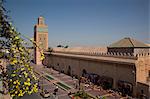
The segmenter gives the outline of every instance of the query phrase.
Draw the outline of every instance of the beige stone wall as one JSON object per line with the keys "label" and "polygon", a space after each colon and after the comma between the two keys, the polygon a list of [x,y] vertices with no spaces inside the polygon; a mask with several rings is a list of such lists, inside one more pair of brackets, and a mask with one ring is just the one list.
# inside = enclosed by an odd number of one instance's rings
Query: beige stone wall
{"label": "beige stone wall", "polygon": [[116,88],[117,88],[118,84],[117,86],[119,80],[124,81],[131,83],[132,83],[134,92],[135,92],[135,88],[136,84],[135,77],[136,70],[135,72],[135,66],[132,64],[122,64],[122,63],[118,61],[118,63],[99,61],[89,60],[76,58],[74,57],[68,57],[64,56],[50,55],[51,56],[47,56],[45,61],[46,63],[44,64],[47,64],[55,69],[60,71],[63,70],[66,74],[69,67],[70,65],[71,69],[71,74],[74,74],[80,76],[82,75],[82,70],[84,69],[88,72],[97,74],[101,76],[105,76],[113,78],[114,82],[113,83],[113,87]]}
{"label": "beige stone wall", "polygon": [[137,73],[137,81],[140,82],[147,84],[149,83],[148,78],[150,78],[149,76],[150,66],[150,56],[148,55],[145,56],[144,54],[143,56],[139,56],[137,62],[136,61]]}
{"label": "beige stone wall", "polygon": [[[50,65],[48,66],[54,67],[54,69],[61,71],[63,70],[66,74],[69,67],[70,65],[71,69],[71,74],[77,75],[80,76],[82,75],[82,70],[84,69],[88,72],[97,74],[101,76],[105,76],[113,78],[113,88],[117,88],[118,86],[118,81],[125,81],[131,83],[133,86],[133,94],[134,96],[138,94],[139,90],[144,90],[144,94],[149,95],[147,94],[148,92],[147,87],[141,86],[142,85],[138,86],[137,82],[145,84],[147,86],[150,84],[150,82],[147,81],[148,75],[149,77],[150,65],[150,57],[148,54],[138,55],[136,59],[130,58],[122,58],[125,61],[126,59],[126,62],[125,62],[121,61],[121,57],[119,59],[114,57],[107,58],[103,56],[96,56],[99,58],[97,59],[90,58],[92,59],[89,58],[94,56],[81,57],[78,56],[85,56],[83,55],[77,55],[61,53],[56,53],[48,54],[47,52],[46,56],[47,55],[44,63],[46,64],[44,65]],[[99,60],[105,58],[109,60]],[[111,61],[108,59],[112,59]],[[100,58],[101,57],[103,58]]]}

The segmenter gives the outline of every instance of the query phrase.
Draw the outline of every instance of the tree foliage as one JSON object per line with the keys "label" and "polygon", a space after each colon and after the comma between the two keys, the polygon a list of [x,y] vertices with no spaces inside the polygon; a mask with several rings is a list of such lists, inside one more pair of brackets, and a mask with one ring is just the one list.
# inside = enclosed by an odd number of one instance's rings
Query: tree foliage
{"label": "tree foliage", "polygon": [[56,46],[58,47],[65,47],[59,44],[59,45]]}
{"label": "tree foliage", "polygon": [[68,45],[64,46],[59,44],[58,46],[57,44],[57,47],[62,48],[68,48],[69,46]]}
{"label": "tree foliage", "polygon": [[[24,40],[20,37],[20,33],[16,31],[16,30],[13,26],[8,18],[10,18],[7,16],[7,12],[5,9],[3,5],[3,0],[0,0],[0,58],[4,58],[8,60],[7,70],[6,71],[3,75],[4,80],[8,83],[8,90],[11,96],[14,97],[19,97],[24,95],[25,94],[30,94],[38,91],[37,84],[38,86],[37,79],[34,74],[31,66],[30,65],[30,53],[28,49],[25,46]],[[41,55],[43,56],[43,54]],[[43,57],[41,58],[43,59]]]}
{"label": "tree foliage", "polygon": [[70,46],[67,45],[63,48],[68,48]]}

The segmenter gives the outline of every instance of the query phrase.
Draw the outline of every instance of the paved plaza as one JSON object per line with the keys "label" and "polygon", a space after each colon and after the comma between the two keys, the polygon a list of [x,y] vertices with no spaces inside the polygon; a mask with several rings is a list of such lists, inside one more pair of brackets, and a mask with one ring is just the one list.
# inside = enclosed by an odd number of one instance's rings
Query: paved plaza
{"label": "paved plaza", "polygon": [[[71,93],[79,91],[79,87],[76,86],[76,83],[78,86],[78,81],[79,83],[78,79],[72,78],[72,77],[65,74],[64,74],[52,69],[53,68],[47,68],[42,65],[38,65],[32,64],[34,71],[36,71],[36,76],[40,78],[40,83],[39,81],[40,86],[44,85],[43,86],[44,91],[45,89],[51,93],[53,93],[55,88],[56,88],[55,82],[62,82],[68,85],[69,86],[71,86],[71,89],[69,90],[64,90],[61,88],[59,88],[59,89],[56,95],[57,95],[59,99],[70,99],[70,97],[68,95],[69,92],[73,92]],[[102,89],[101,90],[96,88],[93,88],[93,86],[87,86],[84,84],[82,84],[83,88],[83,90],[86,90],[84,91],[95,97],[98,96],[104,96],[108,99],[119,99],[122,97],[119,95],[115,94],[111,94],[107,91]],[[48,80],[42,77],[39,76],[41,75],[45,75],[43,74],[48,74],[55,78],[55,80]],[[42,89],[41,86],[40,89]],[[123,99],[125,99],[124,97]]]}
{"label": "paved plaza", "polygon": [[[50,69],[46,69],[41,66],[38,65],[36,68],[36,65],[32,65],[34,66],[34,70],[39,73],[35,73],[35,75],[39,78],[40,82],[39,81],[40,89],[38,94],[40,94],[40,91],[43,90],[41,89],[46,90],[51,93],[54,93],[54,91],[56,88],[56,86],[53,81],[49,81],[46,79],[42,77],[39,76],[45,73],[51,73],[47,71]],[[59,87],[57,94],[56,92],[56,96],[58,96],[58,99],[70,99],[68,95],[68,92],[60,88]],[[55,76],[56,73],[55,72],[53,76]],[[46,99],[50,99],[52,98],[48,98]]]}

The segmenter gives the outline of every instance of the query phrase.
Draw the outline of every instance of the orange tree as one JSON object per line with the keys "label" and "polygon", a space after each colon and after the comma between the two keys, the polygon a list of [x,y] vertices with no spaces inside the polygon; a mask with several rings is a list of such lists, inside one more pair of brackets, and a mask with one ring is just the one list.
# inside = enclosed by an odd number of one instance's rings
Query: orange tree
{"label": "orange tree", "polygon": [[[4,80],[7,82],[8,86],[8,91],[10,95],[14,98],[23,96],[25,94],[30,94],[38,91],[38,86],[37,88],[38,82],[37,84],[37,79],[34,74],[31,66],[30,65],[30,54],[29,50],[24,46],[26,46],[23,39],[21,38],[20,33],[16,31],[16,30],[11,23],[9,17],[7,16],[7,12],[4,7],[3,5],[4,1],[2,0],[0,0],[0,58],[6,58],[8,61],[7,69],[4,75],[3,76]],[[42,55],[42,59],[44,59],[43,53]],[[32,40],[29,41],[31,41],[34,43],[36,43]]]}

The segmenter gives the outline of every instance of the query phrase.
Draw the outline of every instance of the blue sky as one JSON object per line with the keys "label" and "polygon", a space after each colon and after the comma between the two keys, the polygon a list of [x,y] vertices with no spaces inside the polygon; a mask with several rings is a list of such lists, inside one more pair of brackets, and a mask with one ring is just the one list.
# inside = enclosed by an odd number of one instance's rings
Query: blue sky
{"label": "blue sky", "polygon": [[12,12],[8,13],[11,16],[13,23],[19,32],[32,38],[34,33],[33,30],[34,25],[37,23],[37,18],[41,15],[45,17],[45,21],[49,28],[49,46],[56,46],[59,44],[73,46],[106,46],[112,43],[125,37],[131,37],[146,43],[150,43],[149,28],[149,7],[150,3],[149,0],[6,0],[5,7]]}

